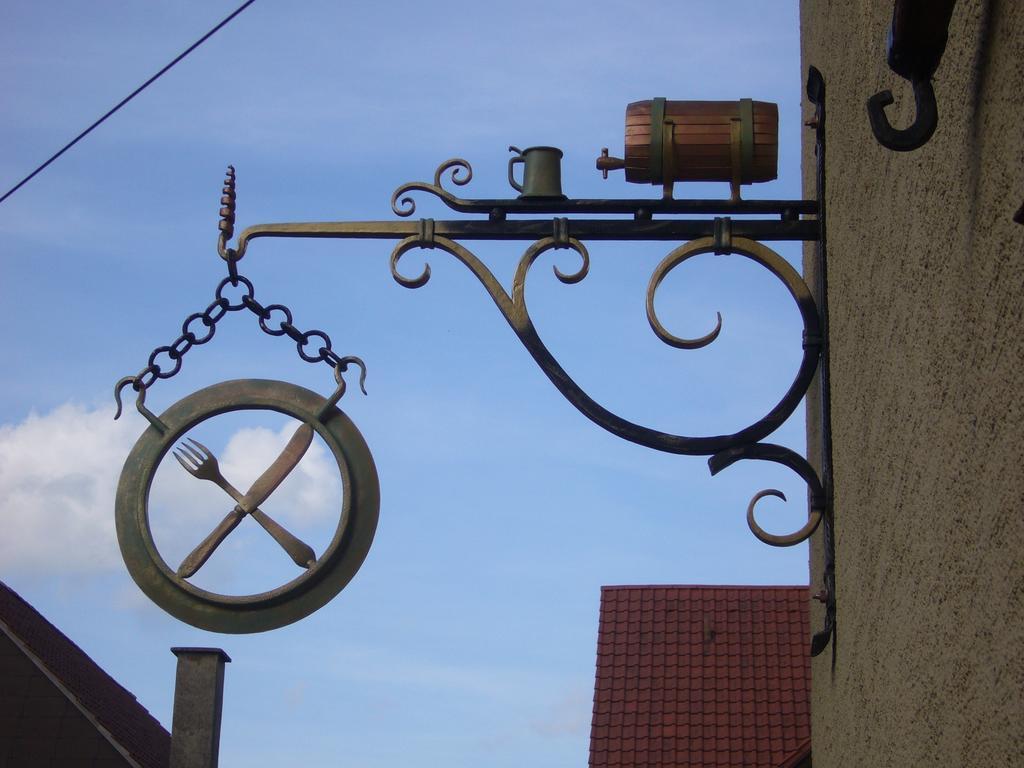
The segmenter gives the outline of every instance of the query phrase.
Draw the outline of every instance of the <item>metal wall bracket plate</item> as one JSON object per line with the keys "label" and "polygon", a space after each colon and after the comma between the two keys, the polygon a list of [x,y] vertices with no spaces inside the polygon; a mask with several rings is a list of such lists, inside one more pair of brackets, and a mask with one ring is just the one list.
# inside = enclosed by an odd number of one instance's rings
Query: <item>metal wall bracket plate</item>
{"label": "metal wall bracket plate", "polygon": [[[116,500],[116,527],[121,552],[132,578],[149,598],[178,619],[205,630],[227,633],[250,633],[270,630],[295,622],[322,607],[347,585],[364,561],[374,536],[379,514],[379,482],[372,456],[362,435],[347,416],[320,394],[282,381],[249,379],[223,382],[194,393],[172,405],[158,419],[166,429],[151,425],[135,444],[122,469]],[[241,410],[268,410],[283,413],[311,426],[329,447],[341,474],[343,493],[340,518],[330,544],[314,564],[295,579],[271,591],[245,596],[222,595],[198,588],[181,577],[162,558],[153,539],[149,517],[149,494],[157,467],[185,433],[198,424],[220,414]]]}

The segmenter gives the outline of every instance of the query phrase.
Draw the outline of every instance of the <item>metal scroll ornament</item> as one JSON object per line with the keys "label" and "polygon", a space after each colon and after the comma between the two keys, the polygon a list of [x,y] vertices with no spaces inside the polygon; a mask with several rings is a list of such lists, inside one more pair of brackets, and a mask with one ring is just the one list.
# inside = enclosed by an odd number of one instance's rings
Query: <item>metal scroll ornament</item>
{"label": "metal scroll ornament", "polygon": [[[405,255],[420,248],[449,255],[472,273],[534,361],[566,400],[599,427],[623,439],[671,454],[706,456],[713,475],[743,460],[768,461],[790,468],[807,483],[809,516],[799,529],[783,536],[766,532],[755,519],[755,504],[766,496],[785,497],[773,488],[756,494],[747,508],[748,526],[761,542],[790,547],[823,528],[825,623],[812,642],[812,654],[820,653],[834,640],[836,615],[833,535],[825,217],[825,87],[819,71],[810,68],[806,94],[813,105],[818,195],[810,200],[742,199],[738,187],[774,176],[774,110],[758,102],[639,102],[628,109],[625,161],[602,154],[597,169],[626,168],[628,181],[663,185],[661,198],[575,199],[562,193],[561,150],[543,145],[514,151],[507,171],[517,198],[462,198],[445,183],[465,188],[474,176],[469,162],[456,157],[439,165],[432,180],[403,183],[392,195],[390,207],[399,220],[267,223],[249,226],[240,233],[232,249],[235,203],[233,170],[225,183],[218,252],[228,265],[228,276],[218,287],[213,305],[186,320],[178,340],[154,351],[145,370],[121,382],[138,390],[140,411],[145,389],[157,379],[175,374],[189,346],[206,342],[223,313],[245,309],[257,314],[261,329],[272,335],[289,335],[306,361],[331,363],[338,376],[355,358],[338,358],[323,332],[296,330],[287,307],[259,304],[237,266],[255,240],[263,238],[380,239],[395,241],[389,258],[392,277],[402,286],[415,290],[430,282],[431,266],[407,273]],[[376,476],[365,444],[340,412],[320,404],[311,393],[273,382],[230,382],[186,398],[158,419],[128,460],[118,501],[118,528],[125,557],[134,576],[152,598],[186,620],[226,631],[251,631],[284,624],[322,605],[351,577],[368,548],[377,514]],[[734,254],[760,265],[785,286],[802,320],[802,354],[790,386],[762,418],[732,433],[701,435],[674,434],[629,421],[603,406],[574,381],[543,341],[529,313],[526,291],[530,270],[551,251],[571,251],[574,269],[553,268],[555,277],[567,286],[584,280],[591,269],[587,241],[673,243],[651,276],[646,295],[647,320],[659,340],[680,350],[696,349],[713,343],[722,330],[722,317],[701,336],[686,338],[667,330],[655,311],[655,295],[666,276],[689,259],[708,253]],[[201,566],[205,544],[176,571],[159,560],[147,528],[145,498],[154,465],[170,450],[194,476],[211,475],[209,453],[202,444],[177,442],[191,424],[231,408],[269,408],[289,413],[325,439],[350,487],[336,548],[321,556],[309,572],[277,591],[244,599],[212,599],[186,582],[188,569]],[[806,458],[788,448],[765,441],[795,410],[816,384],[823,434]],[[246,493],[227,491],[238,505],[221,524],[227,531],[247,514],[260,522],[256,509],[309,438],[300,426],[290,449]],[[468,246],[469,241],[519,241],[525,246],[508,289]],[[798,240],[815,244],[816,291],[767,243]],[[733,191],[728,199],[675,199],[670,185],[697,178],[730,182]],[[417,195],[425,195],[466,217],[446,220],[414,219]],[[713,128],[720,140],[691,147],[688,119]],[[274,536],[300,567],[308,554],[301,545]],[[630,178],[644,156],[650,161],[638,178]],[[640,133],[630,133],[630,120],[640,120]],[[241,290],[241,299],[225,298]]]}
{"label": "metal scroll ornament", "polygon": [[[365,370],[358,358],[334,355],[329,338],[322,331],[299,332],[291,323],[291,312],[279,304],[264,308],[255,301],[251,283],[231,268],[229,277],[219,285],[211,307],[185,320],[182,335],[172,346],[157,348],[141,373],[122,379],[115,390],[120,415],[120,391],[130,385],[138,392],[136,407],[151,423],[129,454],[121,474],[116,499],[116,528],[122,556],[134,581],[160,608],[198,628],[225,633],[246,633],[270,630],[296,621],[324,606],[348,584],[364,561],[374,537],[379,511],[379,483],[372,456],[359,430],[336,405],[346,390],[342,373],[353,363]],[[225,313],[245,308],[258,315],[261,328],[270,335],[289,335],[296,343],[300,356],[310,362],[324,361],[333,366],[337,387],[329,398],[287,382],[255,379],[225,381],[189,395],[157,416],[145,407],[146,388],[160,378],[168,378],[180,369],[182,356],[191,346],[208,342]],[[149,495],[156,470],[169,454],[196,480],[213,482],[225,492],[228,512],[179,565],[168,564],[156,546],[150,524]],[[338,522],[326,550],[319,554],[260,508],[301,460],[317,434],[324,441],[336,464],[343,488]],[[244,493],[223,474],[212,451],[186,434],[199,424],[229,411],[274,410],[300,422],[284,450]],[[244,596],[222,595],[198,587],[189,581],[247,516],[259,524],[301,571],[293,580],[271,591]],[[244,291],[242,299],[233,303],[223,295],[230,284]],[[221,229],[230,235],[230,221],[224,216]],[[165,370],[159,362],[162,357],[172,362]],[[233,173],[229,173],[227,186],[233,188]],[[274,329],[271,317],[282,316]]]}

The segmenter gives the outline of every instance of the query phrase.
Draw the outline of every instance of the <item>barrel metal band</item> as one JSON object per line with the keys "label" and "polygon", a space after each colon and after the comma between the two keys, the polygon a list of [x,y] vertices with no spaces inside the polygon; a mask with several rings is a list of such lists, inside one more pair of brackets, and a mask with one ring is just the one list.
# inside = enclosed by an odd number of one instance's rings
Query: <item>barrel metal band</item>
{"label": "barrel metal band", "polygon": [[753,103],[751,98],[739,99],[739,111],[741,128],[740,147],[741,158],[740,177],[744,183],[752,183],[753,173],[754,135],[753,112]]}
{"label": "barrel metal band", "polygon": [[652,100],[650,130],[650,145],[649,166],[650,180],[652,184],[660,184],[665,180],[663,174],[663,136],[665,116],[666,98],[659,97]]}
{"label": "barrel metal band", "polygon": [[671,199],[673,186],[676,175],[675,160],[675,122],[666,118],[663,122],[662,137],[662,175],[663,199]]}

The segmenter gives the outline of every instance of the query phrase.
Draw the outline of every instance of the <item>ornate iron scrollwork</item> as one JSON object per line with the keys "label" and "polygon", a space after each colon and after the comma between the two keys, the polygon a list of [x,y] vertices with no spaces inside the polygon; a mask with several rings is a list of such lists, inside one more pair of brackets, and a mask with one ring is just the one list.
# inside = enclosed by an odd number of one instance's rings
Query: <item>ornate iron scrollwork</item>
{"label": "ornate iron scrollwork", "polygon": [[[240,233],[235,249],[227,248],[234,211],[234,175],[226,192],[232,221],[222,232],[218,250],[231,269],[244,256],[253,240],[264,237],[356,239],[368,238],[397,240],[390,257],[391,274],[400,285],[413,290],[426,284],[432,275],[428,262],[417,276],[400,271],[403,256],[413,249],[438,249],[457,259],[473,273],[533,359],[567,401],[600,427],[626,440],[669,453],[708,456],[712,475],[743,459],[770,461],[789,467],[808,483],[808,522],[788,536],[765,533],[754,517],[756,501],[770,494],[784,499],[783,493],[770,488],[755,495],[746,511],[749,528],[759,540],[774,546],[789,546],[807,540],[821,524],[825,530],[826,628],[815,636],[812,651],[819,654],[833,637],[835,624],[834,555],[832,544],[832,484],[828,400],[828,336],[824,206],[825,92],[820,72],[811,67],[806,91],[815,108],[816,141],[818,194],[816,200],[703,200],[649,199],[581,200],[526,194],[514,199],[464,199],[442,186],[446,175],[454,186],[463,187],[473,179],[470,163],[457,157],[438,165],[432,182],[408,182],[393,193],[390,207],[402,221],[284,223],[250,226]],[[668,331],[654,310],[654,296],[667,274],[688,259],[703,253],[736,253],[766,268],[783,284],[795,302],[803,324],[803,353],[791,384],[776,405],[757,421],[731,434],[696,436],[672,434],[628,421],[598,403],[572,379],[543,342],[529,314],[525,292],[528,272],[543,254],[553,250],[573,250],[580,262],[573,272],[554,267],[555,278],[568,285],[584,280],[591,266],[586,241],[650,241],[683,242],[668,253],[651,275],[646,296],[647,317],[653,331],[668,346],[690,350],[712,344],[723,326],[720,313],[713,329],[698,338],[685,338]],[[762,441],[792,415],[816,378],[819,383],[824,430],[818,472],[808,460],[787,448]],[[470,240],[526,241],[509,292],[464,242]],[[817,255],[817,299],[800,274],[764,242],[773,241],[814,241]],[[410,219],[417,209],[413,193],[432,195],[453,211],[487,217],[452,220]],[[601,213],[605,218],[567,218],[567,214]],[[711,218],[671,218],[679,214],[710,214]],[[607,218],[608,214],[630,214],[630,218]],[[531,214],[533,218],[509,218]]]}

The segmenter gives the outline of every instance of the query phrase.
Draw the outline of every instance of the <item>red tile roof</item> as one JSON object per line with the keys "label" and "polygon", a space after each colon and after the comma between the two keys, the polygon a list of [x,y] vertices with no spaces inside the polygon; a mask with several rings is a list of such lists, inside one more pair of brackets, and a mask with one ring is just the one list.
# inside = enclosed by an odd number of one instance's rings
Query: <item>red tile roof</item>
{"label": "red tile roof", "polygon": [[144,768],[165,768],[169,763],[170,735],[148,711],[138,703],[135,697],[99,667],[89,656],[8,586],[0,580],[0,632],[5,629],[29,651],[65,688],[92,717]]}
{"label": "red tile roof", "polygon": [[810,752],[810,691],[808,587],[619,586],[602,588],[589,768],[698,768],[777,768],[801,765]]}

